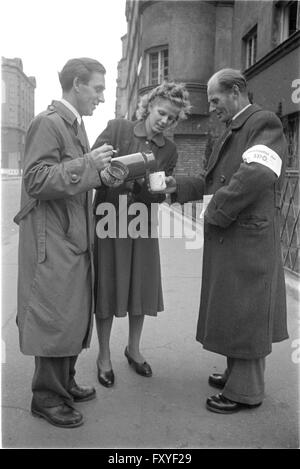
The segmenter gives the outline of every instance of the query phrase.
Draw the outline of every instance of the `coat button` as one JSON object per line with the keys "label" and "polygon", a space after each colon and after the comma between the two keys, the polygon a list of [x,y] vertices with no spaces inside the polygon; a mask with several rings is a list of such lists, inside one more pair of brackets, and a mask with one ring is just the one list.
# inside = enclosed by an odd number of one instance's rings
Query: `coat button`
{"label": "coat button", "polygon": [[55,108],[53,105],[49,105],[48,108],[51,112],[52,111],[56,109]]}
{"label": "coat button", "polygon": [[223,183],[226,181],[226,177],[223,175],[221,175],[220,178],[220,182]]}
{"label": "coat button", "polygon": [[210,177],[207,181],[207,182],[210,186],[213,182],[213,179],[211,178]]}
{"label": "coat button", "polygon": [[222,237],[221,238],[220,236],[219,241],[221,244],[224,242],[224,238]]}
{"label": "coat button", "polygon": [[72,174],[71,177],[71,181],[72,183],[76,183],[80,181],[80,177],[76,174]]}

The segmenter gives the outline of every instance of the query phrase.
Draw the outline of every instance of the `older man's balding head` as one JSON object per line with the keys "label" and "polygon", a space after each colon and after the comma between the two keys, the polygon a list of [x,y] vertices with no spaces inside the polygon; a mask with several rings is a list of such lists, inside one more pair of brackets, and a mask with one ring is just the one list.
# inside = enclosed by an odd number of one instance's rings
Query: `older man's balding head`
{"label": "older man's balding head", "polygon": [[207,88],[208,99],[211,113],[215,111],[218,117],[222,122],[227,123],[240,111],[249,103],[247,91],[247,83],[245,78],[242,73],[238,70],[227,68],[217,72],[209,79]]}

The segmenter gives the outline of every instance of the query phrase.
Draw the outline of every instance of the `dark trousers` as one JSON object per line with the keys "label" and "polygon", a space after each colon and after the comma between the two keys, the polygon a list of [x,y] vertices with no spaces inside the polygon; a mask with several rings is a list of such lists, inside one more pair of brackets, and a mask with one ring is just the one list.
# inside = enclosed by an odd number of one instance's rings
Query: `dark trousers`
{"label": "dark trousers", "polygon": [[35,370],[32,382],[32,390],[34,399],[43,407],[51,407],[56,406],[65,402],[70,404],[74,401],[69,391],[70,387],[74,384],[75,364],[78,356],[72,356],[70,357],[35,357]]}
{"label": "dark trousers", "polygon": [[253,405],[261,403],[264,397],[264,380],[265,358],[254,359],[250,360],[233,358],[227,357],[227,368],[224,373],[224,377],[226,378],[226,384],[222,392],[225,397],[233,401],[241,403]]}

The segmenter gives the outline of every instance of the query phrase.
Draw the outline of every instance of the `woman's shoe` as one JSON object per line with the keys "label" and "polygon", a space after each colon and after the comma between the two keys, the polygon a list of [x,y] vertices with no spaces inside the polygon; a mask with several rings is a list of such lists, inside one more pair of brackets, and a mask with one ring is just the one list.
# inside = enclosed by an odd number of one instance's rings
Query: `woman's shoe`
{"label": "woman's shoe", "polygon": [[106,372],[102,371],[98,364],[97,365],[98,375],[98,379],[99,383],[108,388],[113,386],[114,384],[115,378],[114,373],[112,369]]}
{"label": "woman's shoe", "polygon": [[145,377],[151,377],[152,375],[152,370],[150,366],[146,361],[144,363],[140,363],[136,362],[129,354],[127,346],[124,353],[127,359],[129,364],[135,371],[138,374]]}

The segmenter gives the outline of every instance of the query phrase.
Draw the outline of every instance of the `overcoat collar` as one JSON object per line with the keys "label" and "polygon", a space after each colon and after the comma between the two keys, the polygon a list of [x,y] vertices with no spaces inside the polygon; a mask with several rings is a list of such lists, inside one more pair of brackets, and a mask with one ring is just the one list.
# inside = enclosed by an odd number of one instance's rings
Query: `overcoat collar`
{"label": "overcoat collar", "polygon": [[84,151],[85,152],[89,151],[89,144],[88,140],[84,126],[83,120],[81,121],[81,125],[78,124],[78,120],[74,113],[63,104],[59,101],[54,100],[48,107],[48,110],[57,112],[58,115],[74,128],[75,133]]}
{"label": "overcoat collar", "polygon": [[51,104],[51,105],[48,106],[48,110],[55,110],[60,116],[61,117],[71,125],[73,126],[74,124],[77,119],[74,113],[70,110],[62,103],[59,101],[53,100]]}
{"label": "overcoat collar", "polygon": [[254,104],[250,106],[242,113],[228,125],[223,134],[220,136],[215,145],[208,163],[207,171],[206,172],[206,177],[210,173],[215,166],[219,159],[221,154],[222,149],[227,142],[230,138],[233,132],[234,131],[240,129],[250,117],[252,115],[256,112],[260,111],[262,109],[258,105]]}
{"label": "overcoat collar", "polygon": [[[136,125],[134,127],[134,135],[137,137],[143,137],[147,139],[147,134],[144,120],[140,121],[138,121]],[[151,139],[158,147],[162,147],[166,144],[163,134],[156,134]]]}
{"label": "overcoat collar", "polygon": [[250,116],[256,112],[261,110],[261,109],[258,105],[254,104],[250,106],[235,119],[231,122],[230,127],[235,130],[238,129],[243,126]]}

